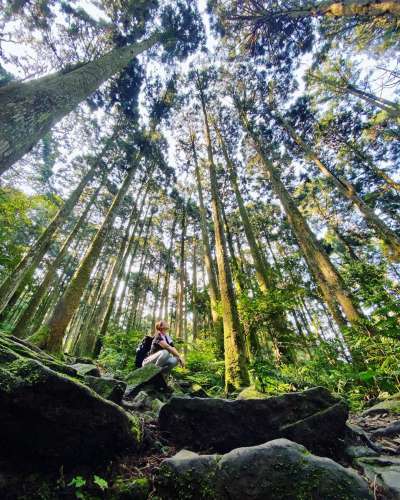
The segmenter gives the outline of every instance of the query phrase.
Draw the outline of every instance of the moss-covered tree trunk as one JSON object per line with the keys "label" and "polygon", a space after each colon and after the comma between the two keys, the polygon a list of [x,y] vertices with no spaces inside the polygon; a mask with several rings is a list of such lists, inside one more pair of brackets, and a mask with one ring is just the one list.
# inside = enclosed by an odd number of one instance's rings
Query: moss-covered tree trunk
{"label": "moss-covered tree trunk", "polygon": [[348,181],[335,175],[321,160],[308,144],[299,136],[291,125],[282,117],[276,113],[274,115],[287,131],[293,139],[303,150],[307,158],[313,161],[319,169],[333,184],[341,193],[348,200],[357,207],[364,217],[368,225],[376,231],[377,235],[385,244],[387,249],[393,260],[400,261],[400,239],[394,231],[390,229],[358,195],[355,187]]}
{"label": "moss-covered tree trunk", "polygon": [[53,353],[59,353],[61,349],[63,337],[66,329],[74,313],[78,307],[81,297],[88,282],[92,271],[96,263],[108,233],[112,225],[118,210],[131,183],[136,169],[132,166],[129,171],[107,214],[103,223],[96,234],[82,261],[71,280],[67,288],[55,308],[51,317],[41,329],[33,335],[30,339],[41,347]]}
{"label": "moss-covered tree trunk", "polygon": [[192,242],[192,312],[193,316],[192,321],[192,339],[194,343],[198,336],[198,321],[197,300],[196,302],[197,296],[197,243],[195,235]]}
{"label": "moss-covered tree trunk", "polygon": [[219,354],[223,356],[224,347],[223,330],[223,325],[222,318],[219,311],[220,292],[218,286],[214,262],[212,256],[208,230],[207,218],[205,206],[201,179],[200,168],[198,160],[194,134],[192,133],[190,138],[193,158],[194,162],[197,187],[199,202],[200,224],[202,239],[204,259],[208,281],[208,287],[207,289],[210,300],[212,321],[215,334],[219,348]]}
{"label": "moss-covered tree trunk", "polygon": [[200,84],[198,85],[204,121],[208,160],[208,165],[210,180],[213,219],[215,234],[216,252],[224,330],[225,376],[225,388],[227,392],[249,385],[249,378],[247,366],[246,352],[244,334],[242,326],[240,322],[231,272],[228,257],[226,242],[222,218],[220,208],[220,199],[218,189],[216,170],[213,155],[209,123],[204,95]]}
{"label": "moss-covered tree trunk", "polygon": [[[222,150],[228,171],[229,177],[239,210],[240,215],[246,237],[253,260],[258,284],[262,293],[267,294],[273,291],[276,287],[275,278],[272,270],[265,257],[260,249],[249,218],[238,184],[236,168],[231,159],[228,152],[225,141],[219,128],[215,122],[214,127]],[[269,319],[270,326],[269,331],[270,334],[280,352],[285,354],[289,358],[293,357],[292,349],[290,347],[293,332],[284,313],[277,310],[272,313]],[[251,342],[252,348],[252,352],[257,344],[256,339]]]}
{"label": "moss-covered tree trunk", "polygon": [[177,307],[177,316],[176,335],[178,339],[183,339],[184,333],[184,313],[183,308],[185,292],[185,271],[186,245],[185,245],[187,225],[186,222],[186,207],[182,207],[181,222],[181,236],[180,241],[179,264],[179,293]]}
{"label": "moss-covered tree trunk", "polygon": [[167,321],[168,315],[169,291],[172,261],[172,251],[175,239],[175,232],[177,220],[177,216],[174,211],[173,219],[169,241],[169,245],[167,259],[165,269],[164,282],[161,297],[160,307],[159,311],[159,315],[160,319]]}
{"label": "moss-covered tree trunk", "polygon": [[11,274],[6,278],[0,286],[0,313],[4,310],[20,285],[28,275],[34,271],[49,248],[51,244],[53,236],[70,215],[87,184],[92,180],[97,169],[97,165],[95,163],[83,177],[78,185],[58,212],[34,245],[28,251],[18,264]]}
{"label": "moss-covered tree trunk", "polygon": [[94,92],[99,86],[113,75],[127,66],[132,59],[157,43],[160,39],[160,33],[155,33],[143,41],[129,46],[114,49],[96,60],[78,65],[70,71],[63,71],[23,83],[12,83],[0,89],[0,175],[25,154],[60,120],[76,107],[83,100]]}
{"label": "moss-covered tree trunk", "polygon": [[346,288],[342,278],[333,265],[325,251],[312,232],[281,180],[279,174],[264,152],[260,140],[243,111],[239,109],[242,123],[252,139],[256,150],[259,156],[263,170],[272,187],[282,204],[309,268],[310,272],[315,278],[323,297],[329,308],[332,315],[340,327],[345,327],[347,323],[360,328],[365,328],[366,319],[358,307],[356,300]]}

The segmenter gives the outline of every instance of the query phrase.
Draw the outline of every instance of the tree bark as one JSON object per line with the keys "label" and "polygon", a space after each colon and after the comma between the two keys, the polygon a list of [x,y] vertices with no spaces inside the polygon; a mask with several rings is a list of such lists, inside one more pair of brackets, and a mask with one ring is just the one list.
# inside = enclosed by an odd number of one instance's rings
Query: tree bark
{"label": "tree bark", "polygon": [[225,389],[227,393],[249,385],[249,377],[247,368],[247,364],[244,334],[238,313],[235,294],[228,258],[225,235],[221,214],[216,171],[213,155],[209,123],[205,100],[201,84],[198,87],[204,120],[206,142],[207,146],[209,177],[210,176],[212,208],[216,245],[216,254],[220,289],[224,331],[225,375]]}
{"label": "tree bark", "polygon": [[206,210],[205,206],[200,172],[200,168],[198,160],[194,134],[191,133],[191,144],[196,176],[198,196],[199,200],[200,223],[203,247],[204,249],[204,259],[208,281],[208,294],[210,298],[211,312],[213,326],[219,348],[219,352],[222,357],[223,354],[224,346],[222,318],[220,314],[218,305],[220,300],[220,292],[218,286],[214,263],[212,256],[208,230]]}
{"label": "tree bark", "polygon": [[132,59],[157,43],[160,39],[160,33],[156,32],[141,42],[128,46],[114,49],[94,61],[78,65],[70,71],[63,71],[23,83],[12,83],[0,89],[0,175],[6,171],[12,164],[24,156],[53,126],[77,106],[82,101],[96,90],[99,86],[113,75],[127,66]]}

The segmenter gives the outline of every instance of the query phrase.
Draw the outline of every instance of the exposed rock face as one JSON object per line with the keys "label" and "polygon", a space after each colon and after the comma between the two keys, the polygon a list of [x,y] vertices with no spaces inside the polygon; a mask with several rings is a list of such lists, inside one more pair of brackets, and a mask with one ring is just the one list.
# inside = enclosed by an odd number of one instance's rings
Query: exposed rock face
{"label": "exposed rock face", "polygon": [[79,463],[87,461],[95,462],[104,457],[108,457],[125,450],[135,451],[140,443],[140,427],[136,419],[128,415],[123,409],[99,396],[80,382],[49,367],[65,367],[47,355],[38,352],[37,360],[34,351],[8,337],[0,336],[2,343],[0,353],[0,461],[14,459],[21,463],[33,463],[38,466],[47,462],[57,467],[68,462]]}
{"label": "exposed rock face", "polygon": [[222,456],[214,455],[199,455],[185,450],[163,462],[156,479],[157,493],[163,498],[207,500],[215,499],[222,500],[240,499],[257,500],[363,500],[372,499],[367,483],[353,471],[347,469],[329,459],[312,455],[302,446],[285,439],[279,439],[257,446],[236,449]]}
{"label": "exposed rock face", "polygon": [[220,399],[182,398],[173,397],[160,411],[159,422],[162,431],[167,432],[172,442],[179,447],[186,447],[196,451],[210,451],[223,453],[239,447],[256,445],[281,437],[287,437],[310,448],[314,453],[329,454],[334,452],[339,440],[344,434],[348,411],[346,405],[335,398],[324,388],[316,388],[300,393],[291,393],[263,400],[240,400],[232,401]]}
{"label": "exposed rock face", "polygon": [[98,394],[104,398],[117,404],[121,404],[122,399],[127,386],[125,382],[111,378],[105,377],[101,377],[85,376],[84,383],[92,389]]}

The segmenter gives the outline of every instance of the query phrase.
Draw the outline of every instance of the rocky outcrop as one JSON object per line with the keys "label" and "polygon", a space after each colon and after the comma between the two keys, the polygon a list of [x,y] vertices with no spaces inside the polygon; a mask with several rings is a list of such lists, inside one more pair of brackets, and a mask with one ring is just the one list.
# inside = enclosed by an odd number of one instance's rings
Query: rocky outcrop
{"label": "rocky outcrop", "polygon": [[59,367],[68,372],[68,368],[52,358],[12,339],[1,335],[0,362],[0,461],[13,459],[18,462],[37,466],[47,464],[58,466],[69,463],[94,462],[126,450],[134,451],[140,446],[141,435],[138,419],[129,415],[120,407],[104,399],[83,384],[79,380],[54,369]]}
{"label": "rocky outcrop", "polygon": [[199,455],[185,450],[166,460],[162,464],[156,478],[156,493],[162,498],[209,500],[241,499],[256,500],[302,500],[306,499],[325,500],[365,500],[373,498],[368,489],[367,483],[353,471],[345,468],[330,459],[312,455],[302,446],[285,439],[277,439],[261,445],[236,449],[222,456],[216,455]]}
{"label": "rocky outcrop", "polygon": [[209,451],[224,453],[239,447],[257,445],[276,438],[285,437],[304,445],[317,454],[333,455],[340,439],[344,435],[348,411],[346,405],[332,396],[328,391],[322,388],[316,388],[300,393],[291,393],[262,400],[239,400],[233,401],[220,399],[180,398],[173,397],[162,407],[159,417],[160,428],[177,447],[184,447],[197,451]]}

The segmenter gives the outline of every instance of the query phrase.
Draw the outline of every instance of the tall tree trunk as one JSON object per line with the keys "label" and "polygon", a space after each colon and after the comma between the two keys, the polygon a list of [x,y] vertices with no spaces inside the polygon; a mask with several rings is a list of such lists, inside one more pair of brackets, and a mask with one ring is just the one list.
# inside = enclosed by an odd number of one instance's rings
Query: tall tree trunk
{"label": "tall tree trunk", "polygon": [[[260,249],[257,241],[239,188],[236,169],[228,153],[225,141],[218,126],[214,122],[214,127],[218,137],[227,167],[232,188],[234,192],[244,230],[253,260],[256,272],[256,276],[260,289],[263,294],[267,294],[273,291],[276,285],[274,276],[272,270]],[[293,358],[293,353],[290,347],[290,339],[293,333],[290,327],[283,311],[274,311],[269,319],[270,326],[269,331],[278,349],[291,359]],[[253,341],[252,346],[257,345],[257,342]]]}
{"label": "tall tree trunk", "polygon": [[312,232],[281,180],[279,175],[272,163],[265,155],[259,138],[248,120],[244,111],[238,108],[243,126],[252,139],[267,178],[270,182],[274,191],[279,198],[284,208],[290,224],[293,229],[310,271],[319,287],[323,297],[338,325],[343,328],[347,325],[343,315],[351,325],[362,329],[366,321],[355,300],[345,286],[341,277],[331,262],[327,254]]}
{"label": "tall tree trunk", "polygon": [[107,280],[99,301],[99,305],[96,311],[96,316],[91,324],[88,328],[89,332],[89,336],[92,340],[88,354],[96,358],[100,353],[103,343],[103,338],[108,325],[104,328],[104,324],[107,316],[110,303],[113,292],[113,289],[122,266],[124,265],[124,256],[130,237],[130,233],[133,222],[136,218],[136,220],[131,237],[133,239],[138,220],[137,203],[134,203],[122,238],[120,242],[117,256],[114,260]]}
{"label": "tall tree trunk", "polygon": [[222,357],[223,353],[224,345],[223,332],[223,325],[221,316],[219,313],[219,309],[218,304],[220,300],[220,292],[218,286],[214,263],[212,256],[208,230],[206,210],[205,208],[200,171],[194,135],[192,132],[190,137],[196,177],[199,202],[200,223],[204,253],[204,258],[208,281],[208,292],[210,299],[212,320],[214,330],[219,348],[219,352]]}
{"label": "tall tree trunk", "polygon": [[306,144],[300,136],[296,132],[292,126],[282,117],[275,112],[274,116],[288,132],[293,139],[304,151],[308,159],[312,160],[319,169],[327,178],[331,180],[334,185],[341,193],[347,199],[358,208],[369,225],[374,228],[377,234],[384,242],[394,260],[400,261],[400,239],[373,211],[358,195],[354,186],[346,180],[335,175],[320,159],[308,144]]}
{"label": "tall tree trunk", "polygon": [[172,264],[172,251],[174,243],[175,237],[175,231],[177,219],[175,212],[171,228],[170,241],[165,269],[164,283],[162,292],[162,296],[160,306],[159,317],[167,322],[168,314],[169,290],[170,281],[170,277],[173,269]]}
{"label": "tall tree trunk", "polygon": [[155,289],[153,294],[154,298],[154,301],[151,319],[151,331],[155,331],[155,326],[157,319],[156,317],[160,295],[159,288],[160,285],[161,271],[162,262],[160,257],[159,262],[159,264],[157,274],[156,284]]}
{"label": "tall tree trunk", "polygon": [[197,246],[196,235],[194,235],[192,244],[193,248],[192,259],[192,311],[193,315],[192,326],[192,339],[195,344],[198,336],[198,322],[197,299]]}
{"label": "tall tree trunk", "polygon": [[176,334],[177,338],[182,339],[183,337],[183,317],[184,319],[183,311],[183,307],[185,292],[185,247],[186,231],[187,227],[186,222],[186,207],[183,207],[182,210],[181,232],[179,262],[180,262],[179,281],[179,298],[177,306],[177,311],[178,317]]}
{"label": "tall tree trunk", "polygon": [[59,353],[62,345],[63,336],[70,321],[79,304],[82,295],[87,284],[92,270],[96,263],[105,240],[114,220],[118,210],[132,181],[136,168],[132,165],[119,191],[115,197],[103,223],[93,240],[91,245],[57,305],[51,317],[43,328],[37,332],[30,338],[40,346],[53,353]]}
{"label": "tall tree trunk", "polygon": [[12,83],[0,89],[0,175],[6,171],[13,163],[21,158],[59,121],[74,109],[82,101],[89,96],[104,82],[127,66],[133,58],[155,45],[160,39],[160,33],[156,32],[143,41],[126,47],[116,48],[95,60],[90,62],[78,65],[70,71],[63,71],[23,83]]}
{"label": "tall tree trunk", "polygon": [[81,229],[91,207],[98,195],[101,185],[94,191],[85,208],[73,229],[65,241],[58,254],[51,264],[48,266],[47,271],[41,283],[35,292],[26,308],[19,318],[17,323],[13,329],[12,334],[18,337],[24,337],[27,333],[30,319],[33,317],[43,297],[46,295],[56,276],[56,271],[61,264],[71,244]]}
{"label": "tall tree trunk", "polygon": [[46,229],[33,246],[28,251],[18,264],[11,274],[6,278],[0,286],[0,313],[4,310],[11,298],[15,293],[22,282],[28,274],[34,271],[41,260],[48,250],[51,244],[54,235],[71,213],[75,206],[84,189],[93,178],[98,166],[96,162],[83,177],[78,185],[61,208],[57,213]]}
{"label": "tall tree trunk", "polygon": [[214,162],[209,124],[205,100],[201,84],[198,84],[198,87],[204,120],[206,141],[208,158],[208,165],[211,188],[212,210],[215,234],[217,263],[220,289],[224,331],[225,375],[225,388],[227,392],[249,385],[249,377],[247,368],[247,364],[244,335],[237,308],[235,293],[229,264],[225,236],[221,214],[220,207],[221,202],[219,197],[215,163]]}

